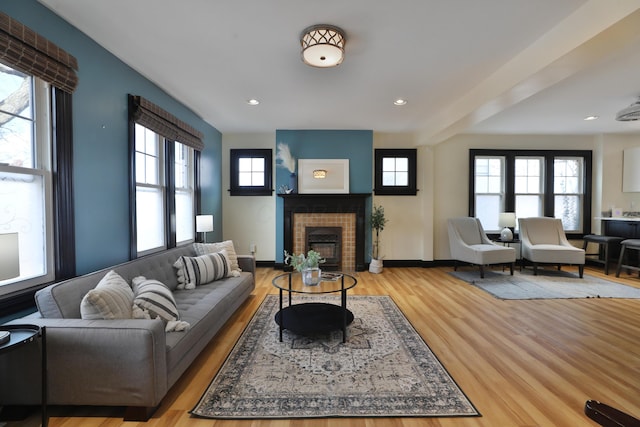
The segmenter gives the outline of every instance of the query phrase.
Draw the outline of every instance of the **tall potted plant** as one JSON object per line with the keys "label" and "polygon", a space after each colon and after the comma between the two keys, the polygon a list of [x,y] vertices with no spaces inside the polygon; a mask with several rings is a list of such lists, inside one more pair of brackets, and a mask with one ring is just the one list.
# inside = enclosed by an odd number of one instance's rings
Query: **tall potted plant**
{"label": "tall potted plant", "polygon": [[383,268],[382,256],[380,256],[380,234],[387,222],[383,207],[374,205],[373,208],[370,219],[372,228],[375,232],[373,242],[372,259],[370,263],[369,270],[372,273],[381,273]]}

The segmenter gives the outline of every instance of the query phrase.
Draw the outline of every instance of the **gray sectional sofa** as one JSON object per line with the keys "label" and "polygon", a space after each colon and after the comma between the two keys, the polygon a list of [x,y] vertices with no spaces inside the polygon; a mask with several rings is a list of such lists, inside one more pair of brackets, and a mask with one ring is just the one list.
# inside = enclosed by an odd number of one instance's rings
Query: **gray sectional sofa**
{"label": "gray sectional sofa", "polygon": [[[189,290],[177,288],[178,282],[173,264],[181,256],[196,257],[193,244],[144,257],[116,266],[48,286],[36,293],[37,314],[10,322],[16,324],[34,324],[46,327],[46,341],[48,378],[48,404],[56,405],[126,406],[125,420],[147,420],[167,393],[203,349],[251,294],[255,287],[255,259],[250,256],[238,256],[238,263],[242,272],[238,277],[227,277]],[[132,319],[82,320],[80,309],[82,298],[112,269],[130,283],[134,277],[141,276],[161,281],[172,290],[181,319],[191,324],[189,330],[178,332],[165,332],[165,325],[162,320]],[[40,383],[37,377],[38,369],[30,369],[27,374],[12,369],[13,362],[0,366],[3,383],[0,389],[0,405],[13,405],[38,404],[40,400],[39,390],[27,385]],[[16,367],[39,355],[15,354]]]}

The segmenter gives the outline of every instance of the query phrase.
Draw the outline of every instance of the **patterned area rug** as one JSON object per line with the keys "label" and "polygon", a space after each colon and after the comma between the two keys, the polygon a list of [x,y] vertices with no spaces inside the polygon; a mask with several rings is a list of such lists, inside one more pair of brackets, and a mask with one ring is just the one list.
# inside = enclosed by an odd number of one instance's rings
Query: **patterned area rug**
{"label": "patterned area rug", "polygon": [[553,269],[539,269],[538,275],[534,276],[531,269],[525,269],[521,272],[516,271],[512,277],[508,271],[503,272],[495,271],[485,271],[485,278],[481,280],[478,268],[474,270],[462,270],[450,272],[450,274],[483,290],[500,299],[555,299],[578,298],[624,298],[635,299],[640,298],[640,289],[585,274],[583,278],[579,278],[577,274]]}
{"label": "patterned area rug", "polygon": [[[343,344],[341,331],[307,338],[284,331],[283,342],[279,342],[278,327],[274,320],[279,304],[278,295],[268,295],[257,311],[236,345],[191,414],[199,417],[235,419],[343,417],[416,417],[479,416],[477,411],[389,296],[348,296],[348,306],[356,318],[348,328],[347,342]],[[295,295],[294,303],[322,301],[339,305],[339,299],[331,296],[313,297]]]}

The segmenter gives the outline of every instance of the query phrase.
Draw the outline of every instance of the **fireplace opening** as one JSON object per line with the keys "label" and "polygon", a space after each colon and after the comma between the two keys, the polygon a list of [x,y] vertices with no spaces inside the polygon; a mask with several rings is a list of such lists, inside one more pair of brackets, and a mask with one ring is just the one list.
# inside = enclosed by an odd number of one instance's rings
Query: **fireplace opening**
{"label": "fireplace opening", "polygon": [[319,253],[325,259],[325,263],[321,264],[321,269],[330,270],[340,270],[342,262],[341,258],[342,252],[342,227],[305,227],[306,245],[306,251],[313,250]]}

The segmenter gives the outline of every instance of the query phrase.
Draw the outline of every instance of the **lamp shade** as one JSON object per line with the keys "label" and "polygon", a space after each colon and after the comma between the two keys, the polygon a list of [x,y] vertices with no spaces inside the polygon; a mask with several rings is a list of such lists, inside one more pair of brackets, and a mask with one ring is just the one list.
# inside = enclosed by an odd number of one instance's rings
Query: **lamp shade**
{"label": "lamp shade", "polygon": [[499,214],[499,221],[498,225],[501,227],[515,227],[516,225],[516,217],[515,213],[511,212],[504,212]]}
{"label": "lamp shade", "polygon": [[18,232],[14,233],[0,234],[0,280],[5,280],[14,278],[20,276],[19,249],[19,245]]}
{"label": "lamp shade", "polygon": [[197,215],[196,218],[196,231],[199,232],[209,232],[214,230],[213,225],[213,215]]}

